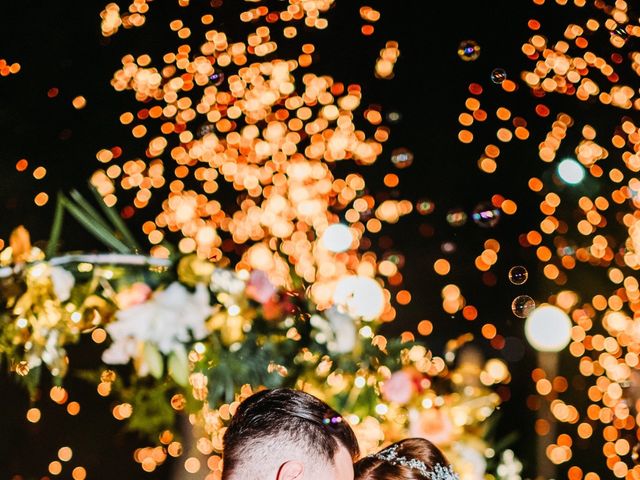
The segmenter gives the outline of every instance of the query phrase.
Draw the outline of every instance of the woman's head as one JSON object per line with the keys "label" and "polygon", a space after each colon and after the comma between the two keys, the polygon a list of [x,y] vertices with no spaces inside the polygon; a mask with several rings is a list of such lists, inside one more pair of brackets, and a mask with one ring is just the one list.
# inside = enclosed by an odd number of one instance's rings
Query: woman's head
{"label": "woman's head", "polygon": [[393,444],[374,455],[363,458],[355,464],[355,480],[456,480],[459,478],[453,472],[448,461],[439,449],[428,440],[420,438],[410,438]]}

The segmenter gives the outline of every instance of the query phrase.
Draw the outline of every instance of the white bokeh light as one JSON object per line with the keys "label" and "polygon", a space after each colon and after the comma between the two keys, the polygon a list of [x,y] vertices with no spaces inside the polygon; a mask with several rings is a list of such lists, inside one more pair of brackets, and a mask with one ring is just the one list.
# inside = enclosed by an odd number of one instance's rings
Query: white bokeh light
{"label": "white bokeh light", "polygon": [[322,245],[328,250],[335,253],[343,252],[349,249],[353,242],[354,238],[350,228],[343,224],[338,223],[329,226],[322,235],[321,240]]}
{"label": "white bokeh light", "polygon": [[568,184],[574,185],[580,183],[584,179],[585,175],[585,169],[580,163],[573,159],[566,159],[561,161],[558,165],[557,170],[558,174],[562,181]]}
{"label": "white bokeh light", "polygon": [[383,311],[385,302],[383,289],[378,282],[371,278],[362,276],[349,275],[344,277],[337,282],[333,296],[333,301],[336,306],[350,315],[354,317],[360,317],[366,320],[372,320],[378,318]]}
{"label": "white bokeh light", "polygon": [[552,305],[544,304],[534,310],[527,318],[525,324],[525,335],[530,344],[537,350],[545,352],[557,352],[562,350],[569,344],[571,337],[572,322],[566,313],[561,309]]}

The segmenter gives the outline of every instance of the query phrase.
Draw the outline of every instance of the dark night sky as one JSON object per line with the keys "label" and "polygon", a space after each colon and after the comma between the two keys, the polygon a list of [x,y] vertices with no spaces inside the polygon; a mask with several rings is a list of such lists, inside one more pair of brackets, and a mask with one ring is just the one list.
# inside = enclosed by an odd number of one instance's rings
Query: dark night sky
{"label": "dark night sky", "polygon": [[[534,391],[530,376],[535,357],[523,340],[522,321],[512,315],[510,304],[514,296],[525,293],[542,300],[559,287],[544,279],[532,249],[524,250],[518,243],[518,235],[536,227],[542,217],[537,207],[541,199],[526,188],[530,176],[544,176],[549,167],[538,159],[537,148],[551,122],[535,118],[533,111],[536,102],[522,85],[516,94],[507,94],[489,80],[492,69],[502,66],[514,80],[528,63],[519,48],[530,35],[526,21],[533,17],[542,20],[547,32],[557,34],[575,14],[575,9],[534,6],[526,0],[462,1],[438,2],[407,0],[365,2],[383,13],[372,38],[360,35],[359,1],[339,0],[329,15],[329,29],[319,32],[300,29],[306,39],[316,45],[318,56],[310,70],[363,86],[364,104],[378,104],[402,114],[377,165],[362,171],[371,190],[384,190],[381,177],[392,169],[388,154],[394,147],[407,147],[415,153],[414,165],[405,170],[395,170],[401,180],[398,192],[389,193],[414,200],[425,197],[435,201],[436,211],[426,218],[414,213],[382,231],[406,257],[405,287],[413,293],[413,303],[400,309],[395,330],[413,328],[420,319],[429,318],[436,327],[428,342],[440,353],[445,341],[469,330],[477,335],[479,347],[492,357],[506,354],[492,349],[480,336],[480,327],[490,320],[507,339],[509,364],[513,374],[512,399],[504,405],[500,432],[522,431],[516,450],[528,465],[533,459],[532,441],[533,415],[525,407],[526,397]],[[208,2],[194,0],[190,9],[179,9],[175,0],[157,0],[152,3],[145,27],[126,30],[107,40],[100,35],[99,14],[104,2],[20,0],[0,2],[0,57],[23,65],[19,74],[0,78],[0,203],[2,210],[0,237],[5,240],[16,225],[25,224],[35,239],[47,239],[55,191],[83,190],[90,175],[99,166],[94,154],[100,149],[120,145],[125,159],[143,154],[143,142],[134,140],[117,119],[123,111],[136,109],[130,92],[116,93],[108,84],[124,53],[165,53],[178,43],[167,22],[178,17],[195,25]],[[109,401],[97,398],[92,387],[70,378],[71,397],[82,402],[82,413],[73,419],[46,398],[38,403],[45,418],[36,427],[23,420],[28,405],[26,393],[2,375],[0,379],[0,477],[19,472],[29,478],[41,478],[62,444],[74,447],[73,463],[87,466],[90,478],[148,478],[131,459],[131,450],[142,442],[120,433],[123,427],[110,417]],[[495,142],[496,118],[474,127],[478,139],[468,147],[457,142],[458,115],[463,111],[470,82],[480,82],[486,91],[481,98],[489,113],[502,104],[530,121],[531,140],[502,145],[497,174],[485,175],[475,165],[485,143]],[[446,224],[446,211],[459,206],[468,212],[497,193],[518,201],[518,215],[503,218],[495,228],[483,229],[470,222],[457,229]],[[468,301],[479,308],[480,316],[474,323],[442,312],[440,292],[445,283],[459,284]],[[564,111],[604,126],[617,120],[595,104],[575,105],[575,100],[551,96],[544,100],[555,112]],[[492,269],[498,280],[495,287],[484,286],[473,262],[487,238],[497,238],[502,246],[498,264]],[[401,55],[392,81],[374,79],[373,66],[379,50],[387,40],[399,40]],[[63,230],[64,250],[89,250],[101,248],[70,219]],[[216,24],[230,35],[242,33],[237,16],[241,0],[230,0],[215,14]],[[474,38],[483,48],[476,62],[462,62],[455,54],[459,41]],[[532,280],[519,288],[507,282],[507,270],[518,263],[527,266]],[[452,274],[445,278],[434,275],[433,260],[444,256],[452,262]],[[53,198],[44,209],[34,206],[33,197],[39,191],[46,191]],[[30,175],[36,165],[45,165],[49,175],[39,182]],[[75,111],[70,102],[77,94],[87,97],[88,106]],[[447,240],[458,245],[455,253],[444,255],[439,248]],[[28,172],[18,173],[14,163],[22,157],[30,161]],[[434,234],[427,238],[418,233],[421,223],[432,225]],[[61,92],[55,99],[47,98],[47,91],[56,86]],[[591,461],[586,450],[577,450],[584,465]],[[141,225],[145,212],[131,218],[132,226]],[[584,277],[586,289],[591,279]]]}

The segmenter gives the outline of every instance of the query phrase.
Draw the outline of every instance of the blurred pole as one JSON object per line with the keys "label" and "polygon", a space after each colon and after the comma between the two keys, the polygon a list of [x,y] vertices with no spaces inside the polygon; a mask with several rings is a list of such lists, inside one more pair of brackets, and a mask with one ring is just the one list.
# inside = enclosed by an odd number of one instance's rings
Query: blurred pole
{"label": "blurred pole", "polygon": [[[197,448],[198,429],[188,421],[188,416],[183,414],[178,417],[179,432],[182,445],[182,455],[174,460],[172,471],[170,477],[171,480],[193,480],[197,478],[203,478],[208,472],[207,464],[208,456],[201,453]],[[185,460],[192,457],[195,458],[200,462],[200,470],[195,474],[188,473],[185,467]]]}
{"label": "blurred pole", "polygon": [[[547,446],[555,441],[557,432],[556,423],[550,409],[550,403],[543,399],[538,412],[538,420],[547,422],[549,428],[546,435],[537,435],[536,457],[537,475],[537,480],[551,480],[556,478],[557,469],[555,464],[550,461],[546,454]],[[557,376],[558,368],[559,356],[557,352],[547,352],[537,351],[538,367],[542,369],[546,374],[546,378],[552,381]]]}

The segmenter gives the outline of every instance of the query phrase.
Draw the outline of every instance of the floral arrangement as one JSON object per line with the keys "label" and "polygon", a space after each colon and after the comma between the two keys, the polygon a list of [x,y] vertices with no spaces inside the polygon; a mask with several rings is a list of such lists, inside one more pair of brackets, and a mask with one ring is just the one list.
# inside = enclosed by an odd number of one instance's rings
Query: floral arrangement
{"label": "floral arrangement", "polygon": [[179,417],[188,419],[198,455],[204,456],[212,478],[219,478],[221,441],[226,423],[241,400],[256,388],[285,386],[306,389],[343,412],[356,431],[364,453],[370,453],[384,444],[410,435],[429,438],[445,450],[463,479],[518,479],[518,465],[497,464],[501,454],[489,440],[489,419],[502,401],[493,386],[510,381],[508,369],[499,359],[486,361],[464,349],[455,362],[458,349],[472,338],[467,336],[451,341],[445,359],[435,356],[409,332],[390,340],[378,333],[382,323],[376,319],[375,279],[348,275],[336,289],[331,307],[321,311],[309,301],[302,282],[287,290],[274,286],[267,271],[240,269],[236,271],[193,254],[174,259],[159,259],[130,253],[50,256],[32,245],[27,230],[19,228],[11,235],[10,246],[0,253],[0,355],[33,392],[38,387],[40,374],[47,370],[59,386],[73,366],[65,348],[88,337],[105,346],[101,354],[102,365],[92,372],[76,372],[96,384],[100,395],[112,395],[121,402],[112,414],[128,421],[128,427],[159,439],[160,445],[139,450],[134,457],[149,472],[169,456],[181,455]]}

